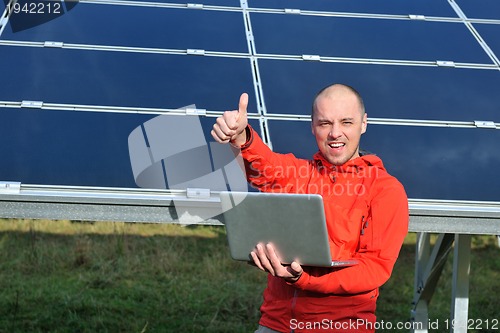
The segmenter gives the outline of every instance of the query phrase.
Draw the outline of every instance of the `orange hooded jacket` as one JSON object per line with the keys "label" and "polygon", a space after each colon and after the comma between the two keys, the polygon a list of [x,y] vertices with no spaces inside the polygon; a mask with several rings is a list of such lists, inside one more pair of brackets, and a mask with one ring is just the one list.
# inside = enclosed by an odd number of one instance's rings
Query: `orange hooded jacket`
{"label": "orange hooded jacket", "polygon": [[264,192],[321,194],[324,202],[332,259],[356,258],[360,263],[352,267],[338,268],[303,267],[304,271],[299,280],[292,284],[287,283],[282,279],[269,274],[262,307],[260,324],[280,332],[373,332],[376,325],[375,310],[379,287],[389,279],[408,229],[409,216],[407,196],[402,185],[386,171],[381,160],[374,155],[365,155],[338,166],[330,164],[318,151],[312,160],[297,159],[294,155],[274,153],[265,145],[250,125],[247,129],[247,143],[241,147],[248,181],[255,187]]}

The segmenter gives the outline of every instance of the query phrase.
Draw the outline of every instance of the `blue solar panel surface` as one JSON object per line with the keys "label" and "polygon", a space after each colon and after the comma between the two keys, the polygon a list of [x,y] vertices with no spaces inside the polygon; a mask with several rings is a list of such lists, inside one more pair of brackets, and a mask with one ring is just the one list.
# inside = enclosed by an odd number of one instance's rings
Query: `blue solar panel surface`
{"label": "blue solar panel surface", "polygon": [[[28,13],[7,15],[0,22],[0,69],[2,80],[0,92],[1,153],[0,181],[17,181],[29,184],[119,187],[136,187],[127,140],[132,131],[161,113],[172,114],[177,109],[191,104],[202,110],[201,115],[168,115],[164,117],[199,117],[206,141],[211,141],[209,131],[216,117],[226,110],[236,108],[239,94],[249,92],[251,123],[274,150],[308,159],[317,150],[308,119],[313,97],[319,89],[334,82],[345,83],[357,88],[364,97],[370,124],[361,142],[362,148],[381,156],[388,170],[403,182],[410,198],[500,201],[500,180],[493,169],[500,161],[500,93],[500,2],[492,0],[423,1],[319,0],[237,0],[188,2],[170,1],[103,1],[96,3],[79,2],[56,17],[35,18]],[[192,128],[182,128],[185,138],[191,135]],[[172,140],[164,145],[178,145],[180,141]]]}
{"label": "blue solar panel surface", "polygon": [[[486,43],[496,55],[500,54],[500,24],[474,24],[475,29],[477,30]],[[499,10],[500,12],[500,7]]]}
{"label": "blue solar panel surface", "polygon": [[[497,92],[500,85],[500,76],[497,70],[455,69],[431,67],[368,65],[333,63],[266,60],[260,62],[261,75],[264,86],[268,87],[266,99],[267,111],[273,113],[310,114],[312,101],[318,88],[310,82],[318,82],[321,87],[332,81],[344,82],[357,88],[364,97],[369,116],[373,117],[444,120],[498,119],[500,96]],[[287,77],[297,77],[301,80],[287,80]]]}
{"label": "blue solar panel surface", "polygon": [[456,0],[457,3],[468,18],[485,19],[500,19],[500,2],[496,0]]}
{"label": "blue solar panel surface", "polygon": [[228,52],[248,52],[243,21],[241,13],[220,11],[215,16],[212,11],[196,10],[188,10],[177,8],[164,8],[91,4],[79,4],[74,10],[56,19],[41,25],[35,28],[13,33],[7,30],[1,37],[5,39],[27,41],[62,41],[66,43],[107,45],[149,48],[184,49],[192,48]]}
{"label": "blue solar panel surface", "polygon": [[[500,154],[497,153],[500,140],[500,132],[479,131],[467,128],[449,128],[379,125],[369,125],[367,131],[362,138],[361,149],[381,157],[387,169],[391,174],[395,174],[415,198],[469,200],[474,192],[474,200],[496,200],[500,183],[499,179],[492,176],[491,166],[500,163]],[[308,122],[298,121],[270,121],[269,129],[273,139],[273,147],[279,151],[288,151],[291,147],[295,147],[294,152],[298,157],[308,158],[318,150]]]}
{"label": "blue solar panel surface", "polygon": [[491,63],[491,59],[486,55],[466,26],[460,23],[414,21],[406,19],[398,21],[393,19],[357,19],[342,17],[322,17],[299,15],[276,15],[268,14],[251,14],[253,30],[256,38],[257,53],[304,55],[302,54],[315,54],[332,57],[365,58],[431,61],[442,60],[450,60],[458,62],[485,63]]}
{"label": "blue solar panel surface", "polygon": [[92,105],[158,107],[176,108],[192,104],[205,108],[215,110],[226,109],[228,102],[222,98],[213,98],[225,94],[239,96],[240,91],[253,91],[251,69],[246,58],[199,57],[191,58],[180,55],[168,55],[126,52],[81,51],[55,48],[15,47],[2,47],[2,55],[9,59],[31,59],[22,65],[14,66],[8,62],[1,62],[0,70],[10,77],[0,95],[1,100],[36,100],[53,103],[88,104]]}

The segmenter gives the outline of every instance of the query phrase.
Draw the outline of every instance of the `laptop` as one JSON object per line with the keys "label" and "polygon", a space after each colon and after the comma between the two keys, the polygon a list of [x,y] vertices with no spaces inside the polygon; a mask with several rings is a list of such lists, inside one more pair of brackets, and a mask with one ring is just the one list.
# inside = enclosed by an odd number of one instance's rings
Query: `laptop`
{"label": "laptop", "polygon": [[322,196],[313,194],[283,194],[255,192],[229,192],[225,191],[220,193],[220,197],[230,252],[233,259],[244,261],[252,261],[250,253],[258,243],[272,243],[275,247],[283,264],[289,264],[294,261],[305,266],[336,267],[352,266],[358,263],[356,259],[332,260],[330,250]]}

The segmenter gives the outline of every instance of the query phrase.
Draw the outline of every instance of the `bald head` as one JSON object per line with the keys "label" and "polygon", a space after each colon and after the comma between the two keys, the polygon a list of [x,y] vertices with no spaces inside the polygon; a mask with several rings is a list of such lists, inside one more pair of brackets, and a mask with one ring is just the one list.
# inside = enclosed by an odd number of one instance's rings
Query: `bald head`
{"label": "bald head", "polygon": [[351,87],[347,85],[341,84],[333,84],[326,87],[319,91],[314,100],[312,108],[311,119],[314,119],[316,108],[316,103],[319,98],[329,98],[334,100],[336,99],[340,100],[341,99],[349,99],[353,98],[356,99],[359,106],[360,115],[363,116],[365,112],[364,104],[361,96],[358,91]]}

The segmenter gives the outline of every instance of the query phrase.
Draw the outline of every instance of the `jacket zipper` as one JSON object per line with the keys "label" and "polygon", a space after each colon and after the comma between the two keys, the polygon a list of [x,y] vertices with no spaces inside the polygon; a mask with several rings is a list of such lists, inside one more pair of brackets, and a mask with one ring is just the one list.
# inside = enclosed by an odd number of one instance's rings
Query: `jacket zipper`
{"label": "jacket zipper", "polygon": [[368,220],[365,220],[365,216],[362,216],[361,223],[361,235],[364,235],[365,230],[368,226]]}

